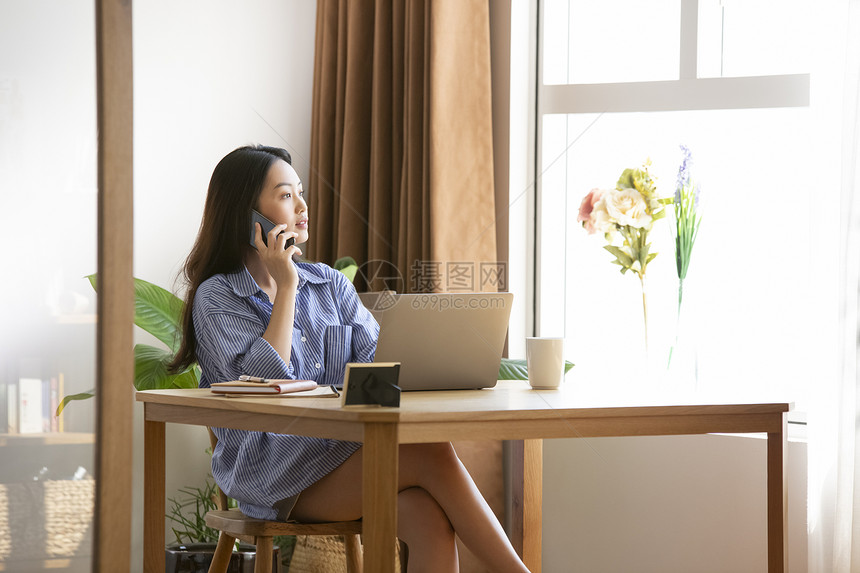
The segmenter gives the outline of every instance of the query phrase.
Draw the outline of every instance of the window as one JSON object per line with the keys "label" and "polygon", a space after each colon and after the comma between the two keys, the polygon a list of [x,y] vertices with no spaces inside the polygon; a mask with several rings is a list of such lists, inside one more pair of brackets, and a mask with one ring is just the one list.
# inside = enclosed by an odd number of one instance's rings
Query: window
{"label": "window", "polygon": [[[548,0],[544,5],[543,53],[552,57],[544,57],[543,84],[581,84],[665,80],[678,79],[679,38],[680,0],[666,0],[658,2],[645,2],[634,0],[605,0],[598,2],[583,0]],[[648,22],[648,29],[642,29],[642,22]]]}
{"label": "window", "polygon": [[[576,220],[581,199],[592,187],[612,188],[624,168],[637,167],[650,158],[661,196],[672,197],[683,143],[693,151],[693,176],[703,185],[704,218],[685,287],[685,308],[696,313],[700,389],[727,389],[747,398],[762,392],[803,403],[810,383],[834,366],[831,333],[835,310],[831,291],[837,277],[836,255],[829,247],[838,243],[838,174],[827,170],[827,155],[837,138],[823,140],[833,125],[823,112],[836,101],[826,86],[826,69],[812,85],[812,72],[827,64],[825,49],[813,60],[810,49],[817,29],[809,0],[683,0],[668,2],[547,0],[538,3],[535,191],[537,199],[534,280],[535,334],[566,337],[566,359],[576,363],[577,378],[635,379],[640,376],[644,334],[640,285],[635,275],[621,275],[600,237],[587,235]],[[653,250],[660,254],[648,267],[649,361],[652,370],[664,369],[674,333],[677,285],[669,217],[656,223],[650,236]]]}

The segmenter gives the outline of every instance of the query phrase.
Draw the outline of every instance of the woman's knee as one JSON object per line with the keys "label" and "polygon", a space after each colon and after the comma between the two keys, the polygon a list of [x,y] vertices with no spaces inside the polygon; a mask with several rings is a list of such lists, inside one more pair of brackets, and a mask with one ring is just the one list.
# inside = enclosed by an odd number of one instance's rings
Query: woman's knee
{"label": "woman's knee", "polygon": [[435,545],[454,542],[454,530],[446,514],[433,497],[425,490],[419,487],[410,487],[398,493],[398,536],[408,544],[417,540],[430,541]]}
{"label": "woman's knee", "polygon": [[403,476],[407,478],[407,486],[414,485],[421,485],[423,480],[427,479],[435,473],[440,472],[445,476],[460,465],[459,459],[452,445],[447,443],[413,444],[402,446],[400,468]]}

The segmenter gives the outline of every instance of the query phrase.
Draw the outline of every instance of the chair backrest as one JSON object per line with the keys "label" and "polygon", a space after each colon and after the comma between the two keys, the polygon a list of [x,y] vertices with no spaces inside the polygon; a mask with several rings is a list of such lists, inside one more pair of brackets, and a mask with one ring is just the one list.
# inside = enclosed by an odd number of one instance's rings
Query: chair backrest
{"label": "chair backrest", "polygon": [[[219,510],[227,510],[229,506],[228,503],[228,498],[224,492],[216,485],[218,496],[217,504]],[[211,429],[212,428],[207,427],[212,453],[214,454],[218,441],[217,437]]]}

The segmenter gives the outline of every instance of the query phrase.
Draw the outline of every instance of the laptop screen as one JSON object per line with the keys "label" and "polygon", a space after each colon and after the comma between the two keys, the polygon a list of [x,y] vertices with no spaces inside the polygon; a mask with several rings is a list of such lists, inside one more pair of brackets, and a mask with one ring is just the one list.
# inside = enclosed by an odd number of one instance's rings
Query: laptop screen
{"label": "laptop screen", "polygon": [[378,362],[401,362],[399,384],[403,390],[458,389],[490,388],[496,384],[513,300],[512,293],[468,293],[396,294],[387,292],[360,294],[363,301],[381,326],[380,335],[374,360]]}

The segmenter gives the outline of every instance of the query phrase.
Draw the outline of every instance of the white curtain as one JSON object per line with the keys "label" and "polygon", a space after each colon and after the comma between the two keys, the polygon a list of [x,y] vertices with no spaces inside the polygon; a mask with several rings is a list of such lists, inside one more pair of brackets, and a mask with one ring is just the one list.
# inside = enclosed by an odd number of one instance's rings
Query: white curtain
{"label": "white curtain", "polygon": [[860,0],[846,0],[839,10],[846,18],[844,65],[842,72],[842,106],[840,119],[842,128],[841,165],[839,312],[838,323],[839,365],[835,384],[829,384],[827,380],[815,381],[816,404],[809,412],[809,573],[841,573],[860,572],[860,453],[858,389],[860,329],[858,310],[860,295]]}

